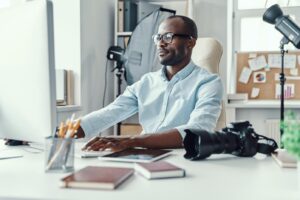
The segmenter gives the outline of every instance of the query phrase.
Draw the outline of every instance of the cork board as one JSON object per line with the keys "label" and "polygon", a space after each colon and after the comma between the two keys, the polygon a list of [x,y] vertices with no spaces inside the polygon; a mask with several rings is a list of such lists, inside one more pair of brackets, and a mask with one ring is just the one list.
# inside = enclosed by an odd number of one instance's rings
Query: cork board
{"label": "cork board", "polygon": [[[253,70],[247,83],[241,83],[239,80],[242,71],[244,67],[249,68],[249,64],[248,60],[254,57],[265,56],[266,61],[268,64],[268,54],[276,54],[280,55],[280,52],[271,51],[273,52],[250,52],[236,53],[237,72],[236,83],[236,93],[248,93],[248,98],[253,99],[268,100],[277,99],[275,96],[276,88],[276,84],[280,84],[279,80],[275,80],[275,73],[279,74],[281,72],[281,68],[268,68],[270,70],[262,69],[254,71]],[[288,80],[288,78],[284,84],[294,84],[294,97],[288,98],[295,100],[300,100],[300,80]],[[296,69],[298,69],[298,74],[292,77],[300,77],[300,67],[299,63],[300,61],[299,55],[300,57],[300,51],[289,51],[288,55],[296,55]],[[260,83],[254,82],[254,73],[257,72],[265,72],[266,77],[264,83]],[[252,88],[258,88],[260,89],[258,97],[253,98],[251,96]],[[291,69],[285,68],[285,76],[292,76]]]}

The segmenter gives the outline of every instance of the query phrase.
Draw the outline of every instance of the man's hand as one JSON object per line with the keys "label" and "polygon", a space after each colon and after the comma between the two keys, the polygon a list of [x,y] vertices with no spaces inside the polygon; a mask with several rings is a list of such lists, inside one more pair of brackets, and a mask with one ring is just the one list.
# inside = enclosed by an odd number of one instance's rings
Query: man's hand
{"label": "man's hand", "polygon": [[84,138],[85,136],[85,134],[82,128],[81,127],[80,125],[79,127],[75,133],[74,137],[77,138]]}
{"label": "man's hand", "polygon": [[100,137],[98,136],[91,139],[81,150],[100,151],[107,149],[111,149],[113,151],[118,151],[130,148],[138,147],[156,149],[178,148],[182,148],[183,146],[182,142],[182,138],[180,134],[175,128],[171,130],[159,133],[151,134],[146,134],[135,136],[120,136]]}
{"label": "man's hand", "polygon": [[100,137],[99,136],[92,138],[82,149],[82,150],[93,151],[103,151],[109,149],[110,149],[113,151],[119,151],[130,148],[134,147],[134,137]]}

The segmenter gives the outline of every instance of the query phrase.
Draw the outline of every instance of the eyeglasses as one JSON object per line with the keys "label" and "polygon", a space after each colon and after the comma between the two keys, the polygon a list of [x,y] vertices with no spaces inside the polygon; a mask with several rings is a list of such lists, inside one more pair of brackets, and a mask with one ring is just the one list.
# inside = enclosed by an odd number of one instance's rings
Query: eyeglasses
{"label": "eyeglasses", "polygon": [[180,37],[192,39],[192,36],[185,34],[178,34],[170,32],[166,33],[161,35],[162,34],[158,34],[152,36],[152,37],[155,44],[158,44],[161,39],[163,42],[167,44],[172,43],[172,41],[175,36]]}

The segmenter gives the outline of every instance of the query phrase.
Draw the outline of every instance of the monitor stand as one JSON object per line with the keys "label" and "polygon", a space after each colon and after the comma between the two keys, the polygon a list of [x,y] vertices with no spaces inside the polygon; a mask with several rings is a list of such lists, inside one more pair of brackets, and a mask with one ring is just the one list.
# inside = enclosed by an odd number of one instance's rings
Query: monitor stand
{"label": "monitor stand", "polygon": [[[297,159],[291,155],[284,149],[276,149],[274,153],[272,153],[272,156],[279,166],[283,168],[297,168]],[[299,165],[298,167],[300,167]]]}

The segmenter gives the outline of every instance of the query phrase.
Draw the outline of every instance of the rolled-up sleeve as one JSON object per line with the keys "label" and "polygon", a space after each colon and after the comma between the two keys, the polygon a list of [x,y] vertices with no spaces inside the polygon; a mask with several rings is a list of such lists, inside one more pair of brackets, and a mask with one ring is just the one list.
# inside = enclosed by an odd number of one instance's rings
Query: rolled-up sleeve
{"label": "rolled-up sleeve", "polygon": [[220,78],[216,75],[209,77],[206,83],[200,86],[197,93],[197,99],[195,107],[190,116],[188,123],[177,127],[176,128],[180,133],[183,139],[186,134],[184,130],[189,129],[202,129],[208,131],[214,131],[218,119],[221,111],[222,106],[223,90],[223,86]]}

